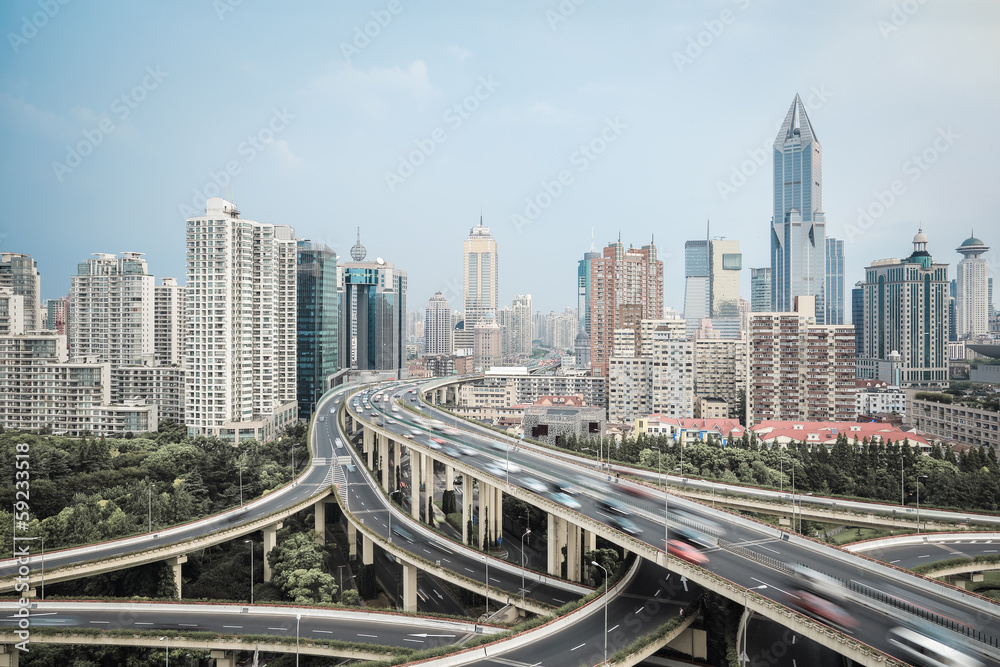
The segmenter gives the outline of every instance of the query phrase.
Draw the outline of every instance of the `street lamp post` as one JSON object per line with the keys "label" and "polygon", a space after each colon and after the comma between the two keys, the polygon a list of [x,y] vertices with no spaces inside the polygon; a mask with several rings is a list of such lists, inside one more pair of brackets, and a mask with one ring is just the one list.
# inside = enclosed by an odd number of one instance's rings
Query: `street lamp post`
{"label": "street lamp post", "polygon": [[250,544],[251,565],[250,574],[250,604],[253,605],[254,603],[254,544],[252,540],[247,539],[243,542]]}
{"label": "street lamp post", "polygon": [[919,499],[920,479],[928,478],[928,475],[918,475],[916,483],[916,500],[917,522],[917,533],[920,534],[920,510]]}
{"label": "street lamp post", "polygon": [[296,617],[296,667],[298,667],[299,663],[299,627],[301,618],[301,614],[297,612]]}
{"label": "street lamp post", "polygon": [[147,486],[148,492],[148,532],[150,533],[152,532],[151,525],[151,497],[152,485],[151,481],[148,487]]}
{"label": "street lamp post", "polygon": [[521,593],[522,603],[524,602],[525,594],[525,563],[524,544],[524,540],[525,536],[532,534],[529,527],[521,537],[521,554],[522,576],[522,580]]}
{"label": "street lamp post", "polygon": [[606,568],[595,561],[592,561],[592,565],[600,568],[604,571],[605,577],[604,609],[604,659],[603,664],[607,665],[607,640],[608,634],[607,607],[609,576],[608,570]]}
{"label": "street lamp post", "polygon": [[166,667],[169,667],[169,637],[164,636],[159,638],[161,641],[165,641],[166,653],[165,663]]}
{"label": "street lamp post", "polygon": [[483,559],[485,563],[486,571],[485,579],[486,591],[486,616],[488,620],[489,614],[489,561],[488,556],[484,555]]}
{"label": "street lamp post", "polygon": [[44,535],[40,536],[41,544],[41,559],[40,563],[41,567],[40,569],[41,581],[41,600],[45,599],[44,595],[45,591],[44,573],[45,561],[44,539]]}
{"label": "street lamp post", "polygon": [[662,475],[661,458],[661,451],[659,446],[655,447],[658,454],[658,486],[659,488],[660,479]]}
{"label": "street lamp post", "polygon": [[[669,495],[668,491],[669,479],[668,475],[664,475],[664,490],[665,502],[664,506],[665,532],[664,553],[667,554],[668,550],[669,534],[668,503]],[[673,470],[677,472],[681,470],[681,467],[677,467]]]}
{"label": "street lamp post", "polygon": [[[740,662],[745,665],[748,663],[747,646],[747,635],[749,620],[749,616],[747,616],[746,623],[743,630],[743,650],[740,656]],[[746,588],[744,591],[745,601],[744,608],[747,609],[748,603],[748,595],[750,590],[762,590],[768,588],[768,585],[763,584],[758,586],[750,588]]]}
{"label": "street lamp post", "polygon": [[243,483],[242,478],[243,462],[241,459],[239,467],[239,476],[240,498],[240,505],[243,506]]}
{"label": "street lamp post", "polygon": [[779,460],[780,479],[779,484],[779,492],[783,494],[783,469],[784,455],[783,452]]}

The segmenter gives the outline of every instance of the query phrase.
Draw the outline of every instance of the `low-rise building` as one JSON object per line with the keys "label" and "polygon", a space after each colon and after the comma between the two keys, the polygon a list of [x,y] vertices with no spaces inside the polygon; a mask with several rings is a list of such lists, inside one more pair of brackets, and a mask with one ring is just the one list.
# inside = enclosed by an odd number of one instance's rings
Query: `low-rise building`
{"label": "low-rise building", "polygon": [[804,442],[809,445],[824,445],[831,448],[842,434],[851,442],[858,441],[900,443],[908,439],[910,445],[919,448],[924,455],[930,452],[933,440],[924,433],[920,433],[915,430],[904,430],[890,424],[874,422],[814,422],[767,420],[754,425],[752,431],[760,442],[785,447],[792,443]]}
{"label": "low-rise building", "polygon": [[1000,412],[995,407],[997,401],[985,402],[972,399],[958,400],[950,394],[914,391],[908,391],[906,409],[909,422],[922,431],[951,444],[974,446],[992,446],[995,451],[1000,451]]}
{"label": "low-rise building", "polygon": [[855,397],[855,412],[858,418],[865,416],[872,417],[894,414],[905,418],[906,394],[900,387],[888,384],[888,382],[875,379],[856,379],[855,383],[857,390]]}
{"label": "low-rise building", "polygon": [[605,432],[606,423],[603,407],[588,407],[580,396],[544,396],[533,404],[524,408],[523,419],[523,431],[527,437],[555,446],[563,445],[566,436],[573,435],[584,438],[602,436]]}
{"label": "low-rise building", "polygon": [[716,420],[729,418],[730,414],[730,407],[727,401],[721,398],[696,396],[694,403],[694,417],[697,419],[703,419]]}
{"label": "low-rise building", "polygon": [[658,414],[652,414],[647,417],[637,419],[635,423],[635,434],[643,433],[654,436],[666,436],[685,445],[700,441],[707,441],[709,436],[716,438],[724,445],[728,444],[730,439],[742,438],[745,430],[738,420],[725,418],[719,419],[708,419],[676,418]]}

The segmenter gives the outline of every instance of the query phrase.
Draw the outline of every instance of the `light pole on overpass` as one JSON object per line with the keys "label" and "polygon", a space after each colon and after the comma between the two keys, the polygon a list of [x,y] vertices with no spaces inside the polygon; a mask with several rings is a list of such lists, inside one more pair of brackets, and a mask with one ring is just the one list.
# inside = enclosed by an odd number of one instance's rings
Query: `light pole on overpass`
{"label": "light pole on overpass", "polygon": [[485,563],[486,572],[485,576],[486,594],[486,616],[488,621],[489,615],[489,564],[488,555],[484,555],[483,559]]}
{"label": "light pole on overpass", "polygon": [[607,604],[609,581],[609,576],[608,571],[606,568],[595,561],[592,561],[592,565],[601,568],[604,572],[605,576],[604,611],[604,659],[603,664],[607,665],[607,639],[608,637]]}
{"label": "light pole on overpass", "polygon": [[301,613],[297,613],[296,616],[296,667],[298,667],[299,663],[299,626],[301,618]]}
{"label": "light pole on overpass", "polygon": [[746,588],[744,591],[745,601],[744,608],[747,615],[746,624],[743,629],[743,649],[740,658],[740,662],[745,666],[749,661],[749,657],[747,653],[747,638],[749,621],[748,608],[748,595],[750,590],[762,590],[768,588],[768,585],[764,584],[750,588]]}
{"label": "light pole on overpass", "polygon": [[250,604],[253,605],[254,603],[254,541],[248,539],[243,542],[250,544],[251,565],[250,574]]}
{"label": "light pole on overpass", "polygon": [[525,595],[525,563],[524,544],[524,540],[525,536],[532,534],[529,527],[521,537],[521,554],[522,576],[521,596],[523,605]]}
{"label": "light pole on overpass", "polygon": [[917,524],[917,533],[920,534],[920,513],[919,498],[920,480],[930,477],[927,475],[918,475],[916,482],[916,502]]}
{"label": "light pole on overpass", "polygon": [[[664,507],[665,515],[664,513],[665,525],[665,535],[664,550],[665,556],[668,552],[669,533],[668,512],[668,506],[669,492],[668,494],[669,478],[667,474],[664,478],[664,488],[665,502]],[[681,471],[681,467],[674,467],[675,472]]]}
{"label": "light pole on overpass", "polygon": [[159,638],[161,641],[165,641],[166,653],[165,663],[166,667],[169,667],[169,637],[164,636]]}

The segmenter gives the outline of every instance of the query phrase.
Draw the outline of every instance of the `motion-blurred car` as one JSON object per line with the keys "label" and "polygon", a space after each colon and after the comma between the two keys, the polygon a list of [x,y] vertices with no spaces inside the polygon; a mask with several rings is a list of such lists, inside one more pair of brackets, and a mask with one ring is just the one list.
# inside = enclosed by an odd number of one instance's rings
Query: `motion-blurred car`
{"label": "motion-blurred car", "polygon": [[630,513],[624,505],[614,500],[606,499],[603,498],[598,501],[598,508],[602,511],[608,514],[620,516],[626,516]]}
{"label": "motion-blurred car", "polygon": [[850,614],[837,604],[822,596],[803,590],[795,591],[795,597],[789,596],[788,601],[790,606],[797,608],[819,620],[828,624],[844,632],[853,633],[857,626],[857,622]]}
{"label": "motion-blurred car", "polygon": [[550,498],[556,502],[570,509],[580,509],[581,503],[571,496],[565,493],[556,491],[550,493]]}
{"label": "motion-blurred car", "polygon": [[891,628],[887,634],[887,638],[893,649],[892,653],[919,667],[982,667],[983,663],[951,645],[948,638],[942,633],[913,624]]}
{"label": "motion-blurred car", "polygon": [[608,521],[608,525],[624,532],[629,535],[638,536],[642,534],[642,530],[631,520],[624,516],[611,516]]}
{"label": "motion-blurred car", "polygon": [[467,445],[458,445],[458,449],[460,450],[462,454],[469,457],[475,456],[479,453],[477,450]]}
{"label": "motion-blurred car", "polygon": [[696,565],[704,565],[709,560],[706,555],[689,544],[676,539],[670,539],[667,544],[667,552],[669,554]]}
{"label": "motion-blurred car", "polygon": [[535,493],[544,493],[547,489],[546,485],[539,480],[533,477],[524,477],[519,480],[521,486]]}

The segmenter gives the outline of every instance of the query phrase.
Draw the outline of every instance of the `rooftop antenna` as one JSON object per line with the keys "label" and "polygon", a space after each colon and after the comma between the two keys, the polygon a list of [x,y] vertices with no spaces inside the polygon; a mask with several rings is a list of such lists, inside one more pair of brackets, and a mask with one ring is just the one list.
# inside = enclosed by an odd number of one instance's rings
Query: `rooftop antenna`
{"label": "rooftop antenna", "polygon": [[590,252],[595,252],[595,246],[594,231],[594,227],[592,227],[592,237],[591,241]]}

